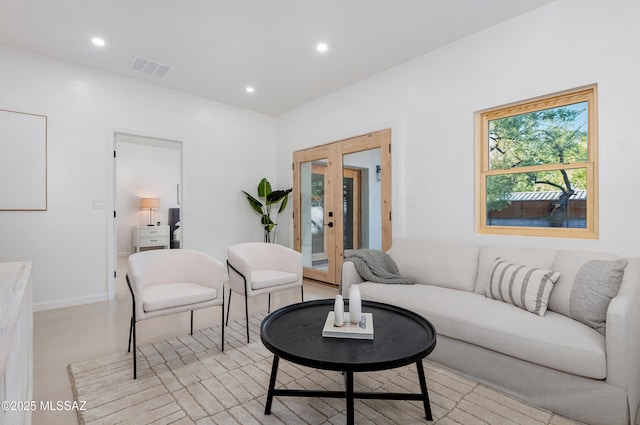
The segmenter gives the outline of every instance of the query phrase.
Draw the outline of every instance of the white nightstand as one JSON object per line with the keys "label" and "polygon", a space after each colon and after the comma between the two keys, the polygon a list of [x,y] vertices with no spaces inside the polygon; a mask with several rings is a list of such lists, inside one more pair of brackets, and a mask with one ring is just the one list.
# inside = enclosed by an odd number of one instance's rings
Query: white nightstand
{"label": "white nightstand", "polygon": [[140,248],[149,247],[157,247],[161,246],[165,249],[169,249],[170,241],[169,226],[137,226],[133,228],[133,244],[136,252],[140,252]]}

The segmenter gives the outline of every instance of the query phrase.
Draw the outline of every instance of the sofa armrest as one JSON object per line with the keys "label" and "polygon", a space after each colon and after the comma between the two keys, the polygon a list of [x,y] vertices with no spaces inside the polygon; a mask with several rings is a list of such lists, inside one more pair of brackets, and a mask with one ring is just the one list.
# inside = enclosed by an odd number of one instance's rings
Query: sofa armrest
{"label": "sofa armrest", "polygon": [[359,283],[364,282],[356,270],[354,263],[350,261],[344,261],[342,267],[342,273],[341,288],[340,292],[344,298],[348,298],[351,285]]}
{"label": "sofa armrest", "polygon": [[607,312],[606,327],[607,383],[625,389],[628,395],[632,415],[634,415],[640,398],[640,346],[640,301],[640,258],[631,258],[625,272],[624,278],[621,284],[618,295],[612,299]]}

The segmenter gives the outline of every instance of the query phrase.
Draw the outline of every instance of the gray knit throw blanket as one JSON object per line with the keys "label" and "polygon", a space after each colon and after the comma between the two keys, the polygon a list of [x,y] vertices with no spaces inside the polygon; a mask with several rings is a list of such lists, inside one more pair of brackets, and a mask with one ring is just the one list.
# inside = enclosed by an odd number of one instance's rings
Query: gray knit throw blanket
{"label": "gray knit throw blanket", "polygon": [[382,251],[367,249],[361,249],[350,252],[345,258],[345,261],[349,261],[353,262],[358,274],[366,281],[389,284],[415,284],[414,280],[410,278],[400,276],[396,263],[389,255]]}

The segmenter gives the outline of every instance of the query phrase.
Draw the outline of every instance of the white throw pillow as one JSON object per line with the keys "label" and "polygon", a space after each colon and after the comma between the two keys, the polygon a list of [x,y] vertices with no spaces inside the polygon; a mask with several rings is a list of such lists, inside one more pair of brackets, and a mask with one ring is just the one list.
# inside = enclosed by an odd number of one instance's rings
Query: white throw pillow
{"label": "white throw pillow", "polygon": [[558,279],[561,273],[547,270],[512,263],[498,257],[491,268],[488,287],[486,293],[486,297],[509,303],[541,316],[546,313],[548,302],[554,284]]}

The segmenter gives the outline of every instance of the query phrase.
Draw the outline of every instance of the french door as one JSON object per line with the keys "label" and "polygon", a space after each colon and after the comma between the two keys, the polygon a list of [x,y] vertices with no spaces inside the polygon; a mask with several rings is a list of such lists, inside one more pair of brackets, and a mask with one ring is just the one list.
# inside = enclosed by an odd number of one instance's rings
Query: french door
{"label": "french door", "polygon": [[294,204],[294,247],[303,254],[304,277],[336,285],[340,282],[340,273],[344,256],[352,250],[364,248],[387,250],[391,243],[391,133],[389,129],[295,152],[293,156]]}

